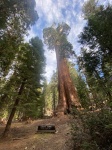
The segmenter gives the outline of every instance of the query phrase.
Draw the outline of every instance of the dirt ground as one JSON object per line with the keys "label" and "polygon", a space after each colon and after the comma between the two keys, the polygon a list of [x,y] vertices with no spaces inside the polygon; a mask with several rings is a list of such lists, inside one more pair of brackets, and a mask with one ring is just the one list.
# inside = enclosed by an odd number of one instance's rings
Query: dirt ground
{"label": "dirt ground", "polygon": [[[55,117],[48,119],[41,119],[33,121],[30,123],[26,124],[26,122],[12,123],[11,132],[11,137],[7,139],[4,139],[0,140],[0,150],[72,150],[72,138],[70,130],[71,128],[71,124],[70,126],[71,120],[72,120],[70,116],[64,116],[60,117]],[[56,126],[56,132],[55,134],[51,133],[43,133],[41,134],[36,132],[37,130],[38,125],[42,125],[42,124],[46,125],[48,124],[52,124]],[[5,125],[0,125],[0,137],[4,129]]]}

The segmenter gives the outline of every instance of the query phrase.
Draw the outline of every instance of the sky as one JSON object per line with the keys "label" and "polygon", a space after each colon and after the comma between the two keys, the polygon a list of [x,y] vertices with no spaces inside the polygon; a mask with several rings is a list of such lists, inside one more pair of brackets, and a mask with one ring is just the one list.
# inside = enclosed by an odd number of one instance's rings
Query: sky
{"label": "sky", "polygon": [[[68,40],[73,46],[73,48],[77,55],[81,54],[80,53],[80,49],[81,45],[78,42],[78,36],[83,30],[84,25],[85,27],[86,22],[83,17],[82,8],[83,4],[88,0],[35,0],[36,2],[36,8],[35,8],[39,16],[39,18],[35,25],[33,26],[29,32],[29,39],[32,37],[39,36],[43,41],[43,29],[51,26],[54,22],[59,23],[64,22],[68,24],[71,28],[68,38]],[[55,71],[56,67],[56,57],[54,52],[49,51],[46,45],[44,45],[46,61],[46,71],[45,69],[46,74],[45,75],[47,80],[49,81],[52,75],[54,69]],[[109,2],[110,3],[112,3],[112,0],[99,0],[99,3],[104,5]]]}

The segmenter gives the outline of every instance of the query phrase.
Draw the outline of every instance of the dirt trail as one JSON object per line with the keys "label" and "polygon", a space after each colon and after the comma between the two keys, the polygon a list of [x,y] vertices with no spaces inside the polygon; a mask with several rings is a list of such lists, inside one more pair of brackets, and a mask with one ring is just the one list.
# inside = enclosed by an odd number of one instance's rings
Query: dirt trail
{"label": "dirt trail", "polygon": [[[29,124],[21,123],[13,123],[11,129],[11,138],[0,141],[0,150],[72,150],[72,143],[70,131],[70,123],[72,120],[70,116],[65,116],[58,118],[59,117],[55,117],[50,119],[42,119],[34,121],[33,122]],[[41,124],[54,124],[56,127],[57,133],[53,134],[48,133],[40,134],[35,134],[36,132],[37,126]],[[5,126],[0,126],[0,136],[3,131],[4,127]]]}

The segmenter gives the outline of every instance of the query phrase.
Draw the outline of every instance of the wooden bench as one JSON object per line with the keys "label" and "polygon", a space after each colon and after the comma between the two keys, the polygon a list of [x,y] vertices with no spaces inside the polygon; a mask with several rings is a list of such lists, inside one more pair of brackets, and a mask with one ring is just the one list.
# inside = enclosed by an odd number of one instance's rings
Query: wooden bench
{"label": "wooden bench", "polygon": [[56,131],[55,125],[39,125],[37,129],[37,133],[55,133]]}

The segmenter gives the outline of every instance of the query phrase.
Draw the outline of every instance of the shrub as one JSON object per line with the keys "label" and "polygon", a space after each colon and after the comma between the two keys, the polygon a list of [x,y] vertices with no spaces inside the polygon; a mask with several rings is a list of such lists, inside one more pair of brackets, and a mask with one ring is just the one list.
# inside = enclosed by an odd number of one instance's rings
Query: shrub
{"label": "shrub", "polygon": [[74,118],[75,120],[73,124],[72,125],[72,132],[74,143],[74,149],[77,150],[112,150],[112,113],[111,109],[101,109],[101,110],[93,112],[77,112],[77,113],[75,112]]}

